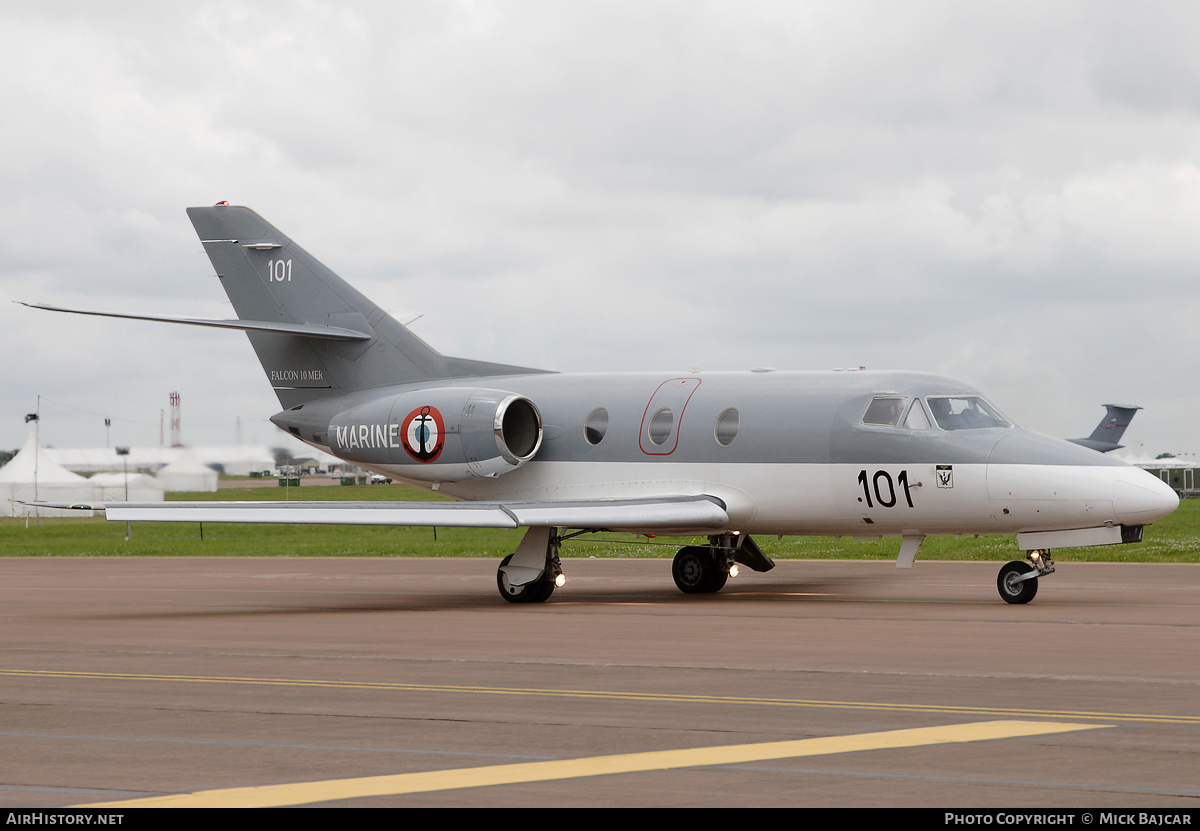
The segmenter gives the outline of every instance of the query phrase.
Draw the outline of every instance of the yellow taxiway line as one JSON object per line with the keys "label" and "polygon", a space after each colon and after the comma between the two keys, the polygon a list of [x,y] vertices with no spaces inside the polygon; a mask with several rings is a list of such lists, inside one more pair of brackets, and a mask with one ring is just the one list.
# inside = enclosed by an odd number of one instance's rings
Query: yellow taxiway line
{"label": "yellow taxiway line", "polygon": [[179,675],[0,668],[0,677],[56,678],[86,680],[197,684],[211,684],[349,690],[369,690],[402,693],[425,693],[591,699],[682,704],[700,704],[811,708],[935,714],[996,719],[1022,719],[1037,718],[1079,720],[1094,720],[1123,723],[1154,723],[1200,725],[1200,715],[972,706],[942,704],[920,704],[889,702],[704,695],[679,693],[504,687],[290,678]]}
{"label": "yellow taxiway line", "polygon": [[703,766],[740,764],[770,760],[852,752],[982,741],[1097,729],[1108,725],[1054,722],[990,721],[787,741],[658,751],[345,779],[212,790],[81,806],[113,808],[154,807],[275,807],[301,805],[359,798],[408,794]]}

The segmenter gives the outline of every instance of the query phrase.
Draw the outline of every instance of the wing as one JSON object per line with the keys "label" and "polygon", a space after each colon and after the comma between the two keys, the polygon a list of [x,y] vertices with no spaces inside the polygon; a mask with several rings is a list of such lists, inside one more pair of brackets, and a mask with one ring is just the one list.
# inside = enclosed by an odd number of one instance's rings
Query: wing
{"label": "wing", "polygon": [[697,495],[611,500],[501,501],[459,502],[207,502],[97,503],[65,504],[29,503],[47,507],[102,511],[110,521],[207,522],[244,523],[376,525],[509,528],[538,526],[666,533],[707,533],[729,524],[724,502],[713,496]]}

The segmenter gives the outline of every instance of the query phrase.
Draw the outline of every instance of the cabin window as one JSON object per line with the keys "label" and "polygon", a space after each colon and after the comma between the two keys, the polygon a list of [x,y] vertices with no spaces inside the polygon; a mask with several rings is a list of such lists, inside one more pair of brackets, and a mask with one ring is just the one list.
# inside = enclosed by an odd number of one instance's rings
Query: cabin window
{"label": "cabin window", "polygon": [[647,430],[647,434],[650,441],[657,446],[663,445],[671,435],[674,422],[673,412],[667,408],[657,410],[650,420]]}
{"label": "cabin window", "polygon": [[738,410],[730,408],[722,412],[717,418],[714,429],[716,441],[722,446],[729,446],[736,437],[740,424],[740,416]]}
{"label": "cabin window", "polygon": [[862,419],[862,424],[866,425],[894,427],[898,424],[902,413],[907,402],[907,398],[899,396],[878,396],[873,398]]}
{"label": "cabin window", "polygon": [[605,408],[598,408],[591,413],[587,418],[585,424],[585,437],[588,443],[592,445],[598,445],[604,438],[608,429],[609,415]]}
{"label": "cabin window", "polygon": [[1009,427],[1010,423],[981,398],[977,396],[930,396],[925,399],[935,421],[940,428],[946,431],[1003,427]]}

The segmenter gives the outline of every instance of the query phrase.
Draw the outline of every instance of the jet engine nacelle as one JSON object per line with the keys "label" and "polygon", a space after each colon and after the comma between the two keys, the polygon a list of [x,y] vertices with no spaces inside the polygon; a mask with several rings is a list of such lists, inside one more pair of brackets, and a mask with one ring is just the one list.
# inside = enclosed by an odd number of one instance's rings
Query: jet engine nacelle
{"label": "jet engine nacelle", "polygon": [[542,442],[542,420],[537,406],[526,397],[500,390],[471,388],[436,388],[402,393],[374,401],[340,412],[329,422],[328,441],[333,454],[373,467],[387,466],[402,478],[434,482],[456,482],[476,478],[491,478],[518,468],[535,456]]}

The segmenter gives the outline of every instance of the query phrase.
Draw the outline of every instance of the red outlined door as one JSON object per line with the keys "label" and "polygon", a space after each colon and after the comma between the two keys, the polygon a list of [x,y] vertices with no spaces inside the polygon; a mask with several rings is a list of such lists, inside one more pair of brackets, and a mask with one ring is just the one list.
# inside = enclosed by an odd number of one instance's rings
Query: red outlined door
{"label": "red outlined door", "polygon": [[645,455],[670,455],[677,448],[679,431],[687,404],[702,381],[698,378],[680,378],[666,381],[659,386],[648,403],[643,415],[638,444]]}

